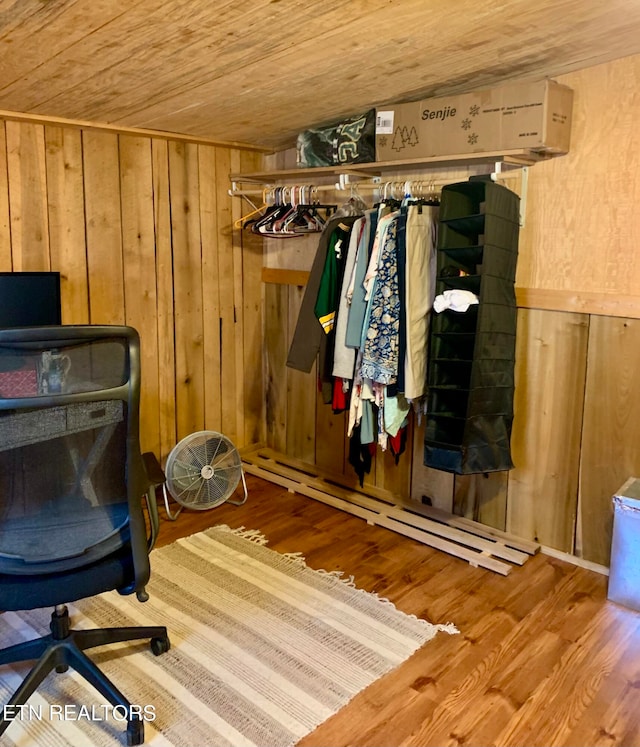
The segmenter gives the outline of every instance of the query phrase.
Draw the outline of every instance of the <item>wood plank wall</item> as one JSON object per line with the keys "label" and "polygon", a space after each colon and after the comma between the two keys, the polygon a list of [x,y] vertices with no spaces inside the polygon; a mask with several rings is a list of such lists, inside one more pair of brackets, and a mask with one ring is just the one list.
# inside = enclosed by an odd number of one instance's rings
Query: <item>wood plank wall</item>
{"label": "wood plank wall", "polygon": [[[640,371],[640,261],[636,250],[640,237],[640,158],[634,126],[640,117],[640,56],[633,56],[557,78],[574,89],[575,97],[571,153],[530,168],[526,224],[521,234],[517,283],[519,303],[515,411],[512,445],[516,468],[508,473],[459,477],[422,467],[422,432],[415,427],[412,443],[397,467],[388,454],[378,455],[368,482],[418,499],[427,494],[435,504],[602,565],[608,565],[613,516],[610,498],[628,477],[640,474],[640,396],[635,385]],[[317,401],[314,378],[285,368],[285,360],[303,290],[299,285],[266,284],[267,433],[271,445],[283,452],[330,468],[346,482],[356,480],[345,458],[344,417],[334,417]],[[267,245],[266,262],[271,267],[309,269],[315,247],[307,240]]]}
{"label": "wood plank wall", "polygon": [[[347,462],[343,415],[335,417],[317,402],[314,376],[285,369],[286,354],[304,287],[260,283],[263,246],[248,233],[231,230],[243,204],[227,195],[229,172],[257,170],[259,157],[253,152],[148,136],[8,120],[0,122],[0,270],[59,270],[63,277],[63,322],[129,323],[141,330],[143,359],[142,446],[164,457],[178,439],[199,428],[221,429],[241,446],[265,439],[278,450],[330,468],[347,482],[356,480]],[[604,565],[608,564],[612,519],[611,496],[630,474],[640,474],[638,373],[640,341],[640,265],[635,252],[639,236],[640,162],[633,125],[640,117],[640,57],[634,56],[560,77],[575,90],[573,141],[570,154],[531,168],[526,226],[522,232],[517,284],[520,292],[516,408],[513,442],[516,469],[507,474],[459,478],[421,466],[421,431],[417,427],[397,467],[388,453],[376,457],[368,482],[418,499],[427,494],[434,503]],[[308,269],[314,254],[310,241],[267,247],[267,263],[294,269]],[[265,339],[261,334],[263,295]],[[262,363],[267,394],[263,397]]]}
{"label": "wood plank wall", "polygon": [[181,437],[200,429],[221,430],[240,447],[264,439],[265,423],[262,382],[262,293],[260,283],[262,244],[232,228],[242,206],[228,195],[230,171],[257,169],[260,157],[256,152],[161,138],[36,123],[0,120],[0,270],[57,270],[62,274],[62,323],[128,324],[138,329],[141,337],[142,367],[141,435],[143,450],[151,450],[162,460]]}

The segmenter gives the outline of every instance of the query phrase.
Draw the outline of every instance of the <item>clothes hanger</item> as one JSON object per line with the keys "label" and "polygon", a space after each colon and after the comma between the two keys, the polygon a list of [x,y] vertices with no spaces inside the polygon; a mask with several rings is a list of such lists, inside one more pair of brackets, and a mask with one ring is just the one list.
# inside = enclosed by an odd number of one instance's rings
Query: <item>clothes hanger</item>
{"label": "clothes hanger", "polygon": [[400,208],[401,203],[396,196],[396,191],[399,183],[395,182],[386,182],[384,188],[383,199],[381,205],[389,208],[393,210]]}
{"label": "clothes hanger", "polygon": [[273,202],[263,216],[252,223],[251,230],[259,235],[276,238],[295,238],[307,233],[322,231],[326,222],[318,212],[319,207],[329,210],[335,210],[337,205],[321,205],[316,202],[307,203],[312,200],[313,188],[301,185],[273,187]]}
{"label": "clothes hanger", "polygon": [[362,216],[368,207],[358,192],[355,183],[350,186],[350,198],[333,214],[336,216],[353,216],[357,217]]}
{"label": "clothes hanger", "polygon": [[283,214],[284,210],[283,197],[283,187],[273,187],[273,203],[261,218],[254,222],[251,227],[252,232],[259,234],[265,234],[270,232],[274,221]]}
{"label": "clothes hanger", "polygon": [[253,216],[258,214],[263,215],[265,210],[269,207],[267,200],[268,189],[264,188],[262,198],[263,204],[258,208],[246,195],[242,195],[254,209],[250,212],[233,222],[234,228],[245,228],[245,222]]}
{"label": "clothes hanger", "polygon": [[[338,205],[320,203],[318,199],[318,189],[312,185],[298,185],[293,192],[293,199],[295,211],[285,219],[284,230],[298,234],[322,231],[329,216],[337,210]],[[319,212],[324,210],[324,215]]]}

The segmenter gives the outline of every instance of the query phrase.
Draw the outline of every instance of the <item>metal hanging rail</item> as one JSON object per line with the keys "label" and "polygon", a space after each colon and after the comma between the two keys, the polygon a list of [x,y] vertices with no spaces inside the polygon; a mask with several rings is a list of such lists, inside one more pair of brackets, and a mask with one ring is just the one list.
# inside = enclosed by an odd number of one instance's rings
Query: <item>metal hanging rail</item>
{"label": "metal hanging rail", "polygon": [[309,182],[298,182],[286,185],[279,184],[267,185],[259,189],[255,188],[239,188],[237,182],[232,182],[232,187],[227,193],[232,196],[243,197],[254,197],[259,196],[266,197],[277,189],[282,189],[288,193],[300,190],[307,190],[313,194],[340,191],[361,191],[382,192],[387,191],[390,196],[398,196],[399,192],[418,195],[420,191],[433,190],[451,183],[452,179],[397,180],[383,180],[378,177],[356,182],[344,179],[334,184],[324,184],[316,185]]}
{"label": "metal hanging rail", "polygon": [[[362,192],[374,193],[377,199],[387,197],[400,198],[410,195],[414,197],[428,197],[437,193],[441,187],[461,180],[453,177],[435,179],[431,178],[422,179],[414,178],[405,180],[397,179],[385,180],[382,176],[364,177],[360,174],[354,175],[359,179],[355,182],[351,173],[335,174],[339,181],[329,184],[315,184],[303,179],[298,182],[284,185],[280,179],[273,184],[265,184],[260,187],[240,187],[239,184],[244,184],[241,178],[232,181],[232,185],[228,192],[230,196],[246,198],[253,209],[257,211],[256,205],[248,198],[261,197],[265,205],[275,202],[277,190],[282,190],[279,196],[296,203],[313,202],[319,193],[350,191],[352,195]],[[526,211],[528,180],[528,166],[522,166],[503,171],[501,162],[495,162],[493,171],[488,175],[493,180],[499,182],[513,178],[518,173],[522,178],[521,184],[520,225],[524,226]],[[289,177],[289,181],[293,181],[293,177]]]}

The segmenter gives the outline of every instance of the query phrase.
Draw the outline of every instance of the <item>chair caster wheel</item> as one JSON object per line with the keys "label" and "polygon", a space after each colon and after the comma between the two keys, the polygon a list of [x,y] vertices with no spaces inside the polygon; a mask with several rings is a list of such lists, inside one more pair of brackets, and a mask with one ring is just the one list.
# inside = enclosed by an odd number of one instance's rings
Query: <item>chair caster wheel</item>
{"label": "chair caster wheel", "polygon": [[143,721],[136,717],[134,717],[127,723],[127,745],[131,747],[134,745],[142,745],[144,742],[144,725]]}
{"label": "chair caster wheel", "polygon": [[62,664],[55,667],[55,671],[58,673],[62,673],[66,672],[69,668],[70,667],[66,664]]}
{"label": "chair caster wheel", "polygon": [[170,641],[168,635],[163,637],[156,637],[151,639],[150,643],[151,649],[154,655],[158,656],[170,650]]}

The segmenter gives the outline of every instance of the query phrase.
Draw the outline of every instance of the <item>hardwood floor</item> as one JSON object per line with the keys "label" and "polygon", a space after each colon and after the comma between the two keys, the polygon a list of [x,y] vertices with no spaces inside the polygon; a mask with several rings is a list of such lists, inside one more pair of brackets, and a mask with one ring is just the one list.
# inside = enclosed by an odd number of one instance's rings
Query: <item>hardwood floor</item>
{"label": "hardwood floor", "polygon": [[398,535],[254,477],[248,476],[249,499],[243,507],[226,504],[205,512],[183,512],[176,522],[162,521],[159,545],[219,523],[262,530],[276,552],[301,551],[310,567],[344,571],[359,586],[392,600],[399,609],[437,623],[454,622],[461,635],[440,634],[397,669],[376,682],[298,744],[302,747],[376,746],[425,747],[432,745],[498,746],[640,747],[640,614],[606,601],[606,577],[539,553],[506,577],[482,570]]}

